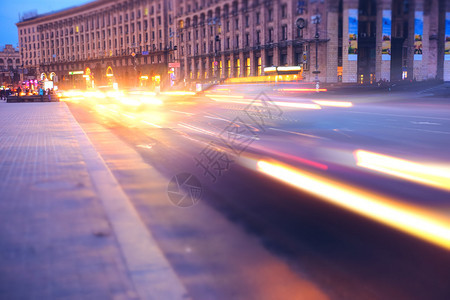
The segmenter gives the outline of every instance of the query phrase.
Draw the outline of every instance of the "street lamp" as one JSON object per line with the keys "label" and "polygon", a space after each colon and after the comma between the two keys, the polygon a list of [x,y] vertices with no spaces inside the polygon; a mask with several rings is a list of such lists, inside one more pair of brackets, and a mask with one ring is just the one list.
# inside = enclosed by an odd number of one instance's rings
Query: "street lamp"
{"label": "street lamp", "polygon": [[318,51],[319,35],[319,31],[318,27],[320,23],[320,17],[318,13],[319,12],[317,12],[313,19],[313,23],[316,25],[315,42],[315,71],[313,71],[313,74],[315,74],[316,90],[316,92],[319,92],[319,77],[320,71],[318,70],[319,66],[318,65]]}

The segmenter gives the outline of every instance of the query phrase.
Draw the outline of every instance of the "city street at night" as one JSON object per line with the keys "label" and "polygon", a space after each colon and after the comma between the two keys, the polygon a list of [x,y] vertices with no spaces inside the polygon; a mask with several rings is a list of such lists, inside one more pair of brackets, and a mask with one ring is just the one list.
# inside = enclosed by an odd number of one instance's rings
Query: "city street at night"
{"label": "city street at night", "polygon": [[[142,103],[138,105],[136,96],[124,102],[79,96],[65,98],[67,105],[145,225],[191,299],[324,299],[328,298],[387,299],[445,299],[450,293],[447,283],[449,276],[449,158],[448,154],[450,127],[449,106],[442,94],[448,91],[447,85],[426,89],[357,91],[348,96],[342,89],[312,95],[296,85],[220,85],[201,94],[142,96]],[[188,189],[178,191],[184,198],[174,198],[170,183],[173,176],[184,173],[197,178],[198,194]]]}
{"label": "city street at night", "polygon": [[0,45],[0,299],[190,300],[450,300],[450,0],[62,0],[23,1],[16,3],[2,2]]}

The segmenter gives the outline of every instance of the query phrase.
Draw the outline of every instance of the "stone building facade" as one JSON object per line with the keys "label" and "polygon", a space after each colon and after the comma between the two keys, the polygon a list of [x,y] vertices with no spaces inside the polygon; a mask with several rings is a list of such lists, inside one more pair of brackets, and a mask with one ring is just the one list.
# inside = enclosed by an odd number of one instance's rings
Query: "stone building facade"
{"label": "stone building facade", "polygon": [[171,25],[174,21],[172,16],[173,6],[172,0],[98,0],[87,4],[53,13],[37,16],[17,23],[22,60],[25,68],[36,68],[39,77],[57,81],[59,86],[67,88],[106,85],[116,82],[123,86],[129,86],[148,85],[147,79],[153,76],[167,74],[167,65],[173,54],[173,35],[170,31]]}
{"label": "stone building facade", "polygon": [[368,83],[381,81],[442,79],[449,80],[450,0],[303,0],[224,0],[220,1],[196,0],[175,0],[178,55],[181,65],[180,76],[197,81],[231,77],[240,77],[264,75],[264,68],[275,66],[302,66],[303,78],[307,81],[315,81],[316,65],[316,45],[318,49],[317,65],[318,77],[321,82]]}
{"label": "stone building facade", "polygon": [[315,81],[317,74],[319,82],[368,83],[384,81],[440,79],[450,81],[450,0],[98,0],[82,6],[22,21],[17,24],[22,58],[25,67],[36,68],[39,74],[54,74],[60,82],[71,83],[84,80],[68,74],[75,72],[100,84],[108,84],[115,80],[126,86],[142,85],[141,78],[161,75],[164,83],[170,79],[180,82],[211,82],[228,78],[262,76],[269,67],[300,67],[304,81]]}
{"label": "stone building facade", "polygon": [[20,53],[18,49],[7,43],[0,51],[0,86],[6,86],[4,87],[13,86],[18,83],[20,79],[19,74],[22,70],[20,69],[21,65]]}

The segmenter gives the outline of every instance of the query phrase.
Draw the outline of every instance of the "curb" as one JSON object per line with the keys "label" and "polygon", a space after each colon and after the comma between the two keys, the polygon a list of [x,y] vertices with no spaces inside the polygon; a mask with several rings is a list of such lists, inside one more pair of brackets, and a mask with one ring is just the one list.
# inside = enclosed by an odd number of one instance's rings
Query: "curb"
{"label": "curb", "polygon": [[81,150],[89,174],[110,223],[113,229],[128,271],[137,293],[141,299],[189,299],[187,291],[167,260],[149,231],[140,218],[137,212],[111,172],[92,144],[88,137],[76,120],[65,103],[64,107],[71,122],[72,128]]}

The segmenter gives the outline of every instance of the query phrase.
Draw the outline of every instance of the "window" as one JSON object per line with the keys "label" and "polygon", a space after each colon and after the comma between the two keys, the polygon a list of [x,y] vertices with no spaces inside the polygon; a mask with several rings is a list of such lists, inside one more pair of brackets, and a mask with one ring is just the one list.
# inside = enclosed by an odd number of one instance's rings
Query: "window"
{"label": "window", "polygon": [[280,55],[280,64],[286,66],[287,64],[287,54],[283,53]]}
{"label": "window", "polygon": [[282,19],[287,18],[287,4],[283,4],[281,7],[281,17],[284,18]]}
{"label": "window", "polygon": [[282,40],[287,40],[288,38],[288,32],[287,25],[283,25],[282,28]]}
{"label": "window", "polygon": [[269,28],[268,33],[268,42],[271,43],[273,42],[273,28]]}

